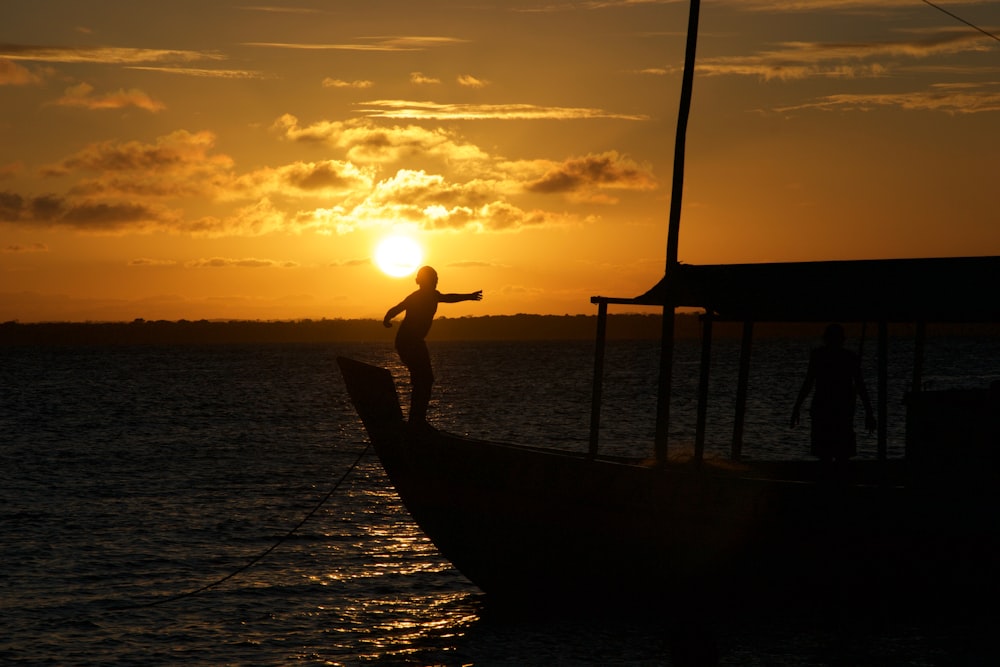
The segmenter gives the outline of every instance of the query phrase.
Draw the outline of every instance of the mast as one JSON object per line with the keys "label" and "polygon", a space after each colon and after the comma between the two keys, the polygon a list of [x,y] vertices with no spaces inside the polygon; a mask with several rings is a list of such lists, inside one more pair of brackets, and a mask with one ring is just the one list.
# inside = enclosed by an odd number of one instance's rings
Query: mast
{"label": "mast", "polygon": [[[692,95],[696,54],[700,0],[690,0],[684,67],[676,131],[665,270],[665,276],[669,276],[678,266],[678,248],[685,159],[686,134]],[[661,359],[658,382],[658,399],[654,445],[656,458],[661,463],[666,463],[673,364],[675,305],[668,303],[664,305],[661,337]]]}
{"label": "mast", "polygon": [[690,4],[684,65],[676,131],[670,208],[665,271],[668,275],[678,262],[678,248],[685,161],[686,135],[692,95],[697,43],[700,0],[691,0]]}

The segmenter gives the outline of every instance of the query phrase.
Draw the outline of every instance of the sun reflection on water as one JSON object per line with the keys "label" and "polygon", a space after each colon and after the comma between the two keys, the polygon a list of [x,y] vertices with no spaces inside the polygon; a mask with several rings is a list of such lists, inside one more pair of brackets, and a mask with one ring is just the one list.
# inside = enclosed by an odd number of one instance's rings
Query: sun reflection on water
{"label": "sun reflection on water", "polygon": [[456,639],[463,637],[470,626],[480,620],[480,610],[476,602],[476,597],[468,592],[398,595],[398,591],[386,590],[383,596],[371,596],[362,603],[341,607],[320,608],[322,612],[334,612],[340,619],[337,629],[342,641],[356,647],[358,660],[377,660],[383,664],[410,664],[407,660],[433,647],[438,653],[443,645],[453,645]]}

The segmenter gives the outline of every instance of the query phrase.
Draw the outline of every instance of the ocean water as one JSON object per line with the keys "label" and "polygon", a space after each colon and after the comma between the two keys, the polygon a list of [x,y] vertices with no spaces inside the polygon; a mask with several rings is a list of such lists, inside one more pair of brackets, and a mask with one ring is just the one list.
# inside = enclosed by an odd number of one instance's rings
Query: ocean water
{"label": "ocean water", "polygon": [[[570,609],[542,614],[496,609],[439,555],[401,507],[348,401],[334,359],[341,354],[389,366],[404,391],[406,379],[388,343],[363,345],[78,346],[0,347],[0,665],[682,665],[693,651],[725,665],[994,665],[996,611],[955,610],[932,620],[919,616],[814,617],[792,609],[737,616],[721,608],[690,624],[665,600],[663,616],[619,608],[581,614]],[[437,380],[430,418],[444,429],[486,438],[583,450],[587,447],[593,348],[591,343],[432,343]],[[801,453],[807,446],[807,429],[786,426],[811,341],[761,340],[755,348],[744,452],[762,458]],[[609,343],[601,439],[603,451],[646,455],[652,446],[656,343]],[[1000,378],[1000,342],[992,338],[931,339],[924,380],[931,387],[985,386]],[[714,349],[708,451],[728,452],[738,344],[721,340]],[[683,343],[678,350],[672,441],[682,447],[693,440],[698,345]],[[895,341],[890,366],[890,452],[901,452],[903,399],[912,352],[907,341]],[[874,439],[860,438],[861,456],[874,456]],[[871,392],[876,378],[870,354],[865,360]]]}

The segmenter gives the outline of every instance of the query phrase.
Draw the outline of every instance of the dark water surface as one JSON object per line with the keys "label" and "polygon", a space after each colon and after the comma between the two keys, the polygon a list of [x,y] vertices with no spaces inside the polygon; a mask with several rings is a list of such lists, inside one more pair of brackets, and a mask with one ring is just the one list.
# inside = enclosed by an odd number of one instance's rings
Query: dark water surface
{"label": "dark water surface", "polygon": [[[388,345],[301,345],[0,347],[0,665],[280,665],[685,665],[686,649],[710,647],[722,665],[986,665],[1000,653],[994,635],[997,613],[957,609],[932,620],[912,614],[844,616],[771,609],[767,614],[704,610],[712,622],[694,625],[666,599],[662,615],[617,608],[581,616],[568,609],[539,615],[492,609],[475,589],[442,558],[409,519],[373,456],[335,370],[338,353],[388,365],[405,381]],[[488,438],[582,449],[587,446],[592,350],[590,343],[443,343],[431,346],[439,380],[431,415],[441,428]],[[766,457],[802,451],[808,432],[785,427],[810,344],[799,341],[770,341],[757,346],[746,437],[748,455]],[[608,352],[607,400],[602,437],[606,451],[645,453],[652,438],[655,343],[613,343]],[[929,346],[926,379],[935,386],[984,386],[1000,377],[1000,345],[993,339],[962,339]],[[736,345],[718,345],[713,398],[720,407],[710,413],[710,449],[728,450]],[[911,353],[904,342],[892,364],[893,448],[902,451],[901,397]],[[286,536],[356,463],[335,492],[305,524],[266,557],[224,583],[194,595],[172,599],[232,574]],[[697,377],[697,352],[692,345],[678,351],[678,391],[690,390]],[[677,443],[693,439],[693,397],[675,402]],[[860,440],[861,456],[874,456],[874,440]]]}

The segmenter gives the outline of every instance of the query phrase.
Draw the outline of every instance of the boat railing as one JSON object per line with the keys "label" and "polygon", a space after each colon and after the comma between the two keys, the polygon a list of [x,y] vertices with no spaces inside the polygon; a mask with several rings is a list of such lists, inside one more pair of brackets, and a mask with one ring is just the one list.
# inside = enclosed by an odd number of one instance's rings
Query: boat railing
{"label": "boat railing", "polygon": [[[666,462],[668,445],[667,439],[672,378],[675,309],[636,299],[595,296],[590,299],[598,308],[595,342],[594,368],[589,439],[589,453],[592,457],[598,454],[599,448],[605,353],[607,333],[608,305],[620,305],[657,307],[663,310],[664,316],[661,338],[661,357],[658,384],[656,435],[654,445],[656,460]],[[693,456],[696,463],[703,462],[705,447],[713,317],[707,312],[701,315],[702,339],[698,386],[694,450]],[[752,341],[753,322],[744,322],[741,348],[734,427],[729,458],[735,461],[741,460],[745,409],[749,379],[750,350]]]}
{"label": "boat railing", "polygon": [[[595,296],[590,299],[598,308],[595,342],[594,364],[589,435],[589,455],[596,456],[599,451],[608,311],[608,305],[644,306],[662,308],[664,313],[658,398],[655,455],[658,461],[666,462],[668,445],[666,438],[672,380],[674,324],[674,309],[657,303],[647,303],[637,299]],[[742,320],[742,329],[730,456],[733,461],[741,461],[743,457],[743,441],[755,321],[750,319]],[[701,347],[696,416],[694,450],[693,455],[696,462],[701,462],[704,457],[713,325],[719,318],[707,309],[701,313]],[[876,434],[877,442],[876,459],[885,462],[888,457],[888,321],[881,321],[877,323]],[[915,329],[913,372],[911,392],[920,392],[926,329],[924,322],[917,322]]]}

